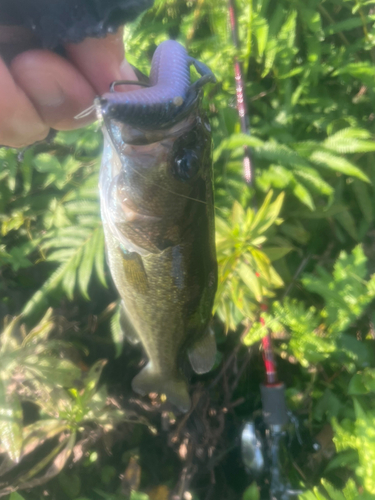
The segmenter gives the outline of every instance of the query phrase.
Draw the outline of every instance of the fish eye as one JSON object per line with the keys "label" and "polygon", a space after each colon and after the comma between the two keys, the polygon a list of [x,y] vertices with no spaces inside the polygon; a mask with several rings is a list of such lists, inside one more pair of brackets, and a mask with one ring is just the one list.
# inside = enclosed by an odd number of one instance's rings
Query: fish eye
{"label": "fish eye", "polygon": [[174,176],[183,181],[187,181],[191,179],[198,173],[200,165],[198,157],[193,150],[185,150],[182,156],[176,158],[174,165],[173,172]]}

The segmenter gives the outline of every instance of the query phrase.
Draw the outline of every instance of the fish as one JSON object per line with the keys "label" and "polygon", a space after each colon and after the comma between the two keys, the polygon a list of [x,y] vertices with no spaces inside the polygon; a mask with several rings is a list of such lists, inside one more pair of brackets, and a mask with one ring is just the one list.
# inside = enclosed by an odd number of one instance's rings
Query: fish
{"label": "fish", "polygon": [[[202,87],[208,82],[214,82],[215,78],[206,65],[189,57],[185,48],[176,41],[168,40],[158,46],[152,59],[149,81],[144,87],[126,92],[116,92],[114,84],[111,91],[96,99],[95,105],[97,114],[102,123],[104,146],[99,181],[101,212],[105,238],[107,259],[113,280],[121,299],[120,321],[125,337],[133,344],[141,342],[149,362],[132,380],[132,389],[143,396],[152,393],[163,394],[169,402],[184,413],[190,409],[190,399],[186,377],[181,370],[186,354],[194,371],[199,374],[209,372],[215,363],[216,343],[210,325],[212,310],[217,284],[217,265],[215,243],[212,143],[210,124],[201,107]],[[194,65],[202,78],[190,83],[190,65]]]}

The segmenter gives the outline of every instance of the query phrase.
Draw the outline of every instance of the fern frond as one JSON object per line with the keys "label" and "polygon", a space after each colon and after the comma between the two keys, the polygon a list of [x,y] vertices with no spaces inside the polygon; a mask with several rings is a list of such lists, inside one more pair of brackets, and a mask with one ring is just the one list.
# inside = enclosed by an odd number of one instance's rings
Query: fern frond
{"label": "fern frond", "polygon": [[38,309],[47,300],[48,294],[60,286],[60,285],[70,300],[73,299],[75,287],[78,283],[79,289],[85,298],[89,299],[88,290],[89,283],[94,270],[94,268],[101,283],[106,286],[104,267],[104,241],[101,223],[98,223],[97,227],[91,230],[87,228],[82,231],[79,227],[63,228],[60,232],[76,237],[58,237],[48,239],[44,244],[44,249],[55,248],[59,248],[47,255],[47,260],[52,261],[61,262],[60,266],[44,284],[38,292],[36,292],[26,305],[23,311],[25,315],[29,314]]}
{"label": "fern frond", "polygon": [[375,141],[371,140],[371,135],[369,130],[351,127],[343,129],[328,137],[323,143],[324,148],[341,154],[354,153],[361,153],[375,151]]}
{"label": "fern frond", "polygon": [[370,183],[370,180],[366,174],[356,166],[348,160],[342,157],[336,156],[328,152],[322,151],[316,151],[310,156],[310,160],[314,163],[320,166],[334,170],[334,171],[342,173],[346,175],[355,177],[363,181]]}

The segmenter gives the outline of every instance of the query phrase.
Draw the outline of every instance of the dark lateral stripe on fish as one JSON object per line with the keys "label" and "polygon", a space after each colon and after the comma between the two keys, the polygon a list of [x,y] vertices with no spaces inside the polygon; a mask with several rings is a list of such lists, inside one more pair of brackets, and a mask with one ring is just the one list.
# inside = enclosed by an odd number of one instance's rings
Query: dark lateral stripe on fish
{"label": "dark lateral stripe on fish", "polygon": [[112,118],[137,126],[144,126],[151,128],[170,122],[182,108],[188,93],[190,86],[189,58],[185,48],[176,41],[169,40],[160,44],[156,50],[152,60],[150,79],[150,87],[142,88],[127,92],[113,92],[104,94],[100,100],[101,110],[104,117]]}

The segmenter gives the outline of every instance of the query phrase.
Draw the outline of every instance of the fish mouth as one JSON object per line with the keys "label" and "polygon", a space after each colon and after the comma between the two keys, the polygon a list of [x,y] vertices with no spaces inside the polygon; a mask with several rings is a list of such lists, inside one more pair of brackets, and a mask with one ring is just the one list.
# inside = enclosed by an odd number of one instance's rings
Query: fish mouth
{"label": "fish mouth", "polygon": [[107,119],[103,118],[104,128],[107,136],[116,149],[122,149],[125,144],[132,146],[145,146],[176,138],[188,131],[200,120],[198,107],[196,110],[190,110],[190,112],[179,116],[179,120],[174,120],[167,124],[166,127],[153,129],[147,128],[135,127],[131,124],[125,123],[121,120],[113,118]]}
{"label": "fish mouth", "polygon": [[186,118],[190,114],[199,107],[200,97],[199,93],[192,91],[183,96],[176,96],[165,102],[162,101],[129,103],[122,95],[123,101],[115,101],[111,94],[106,94],[96,101],[97,114],[103,119],[104,123],[114,120],[125,125],[129,125],[140,130],[149,131],[169,129]]}

